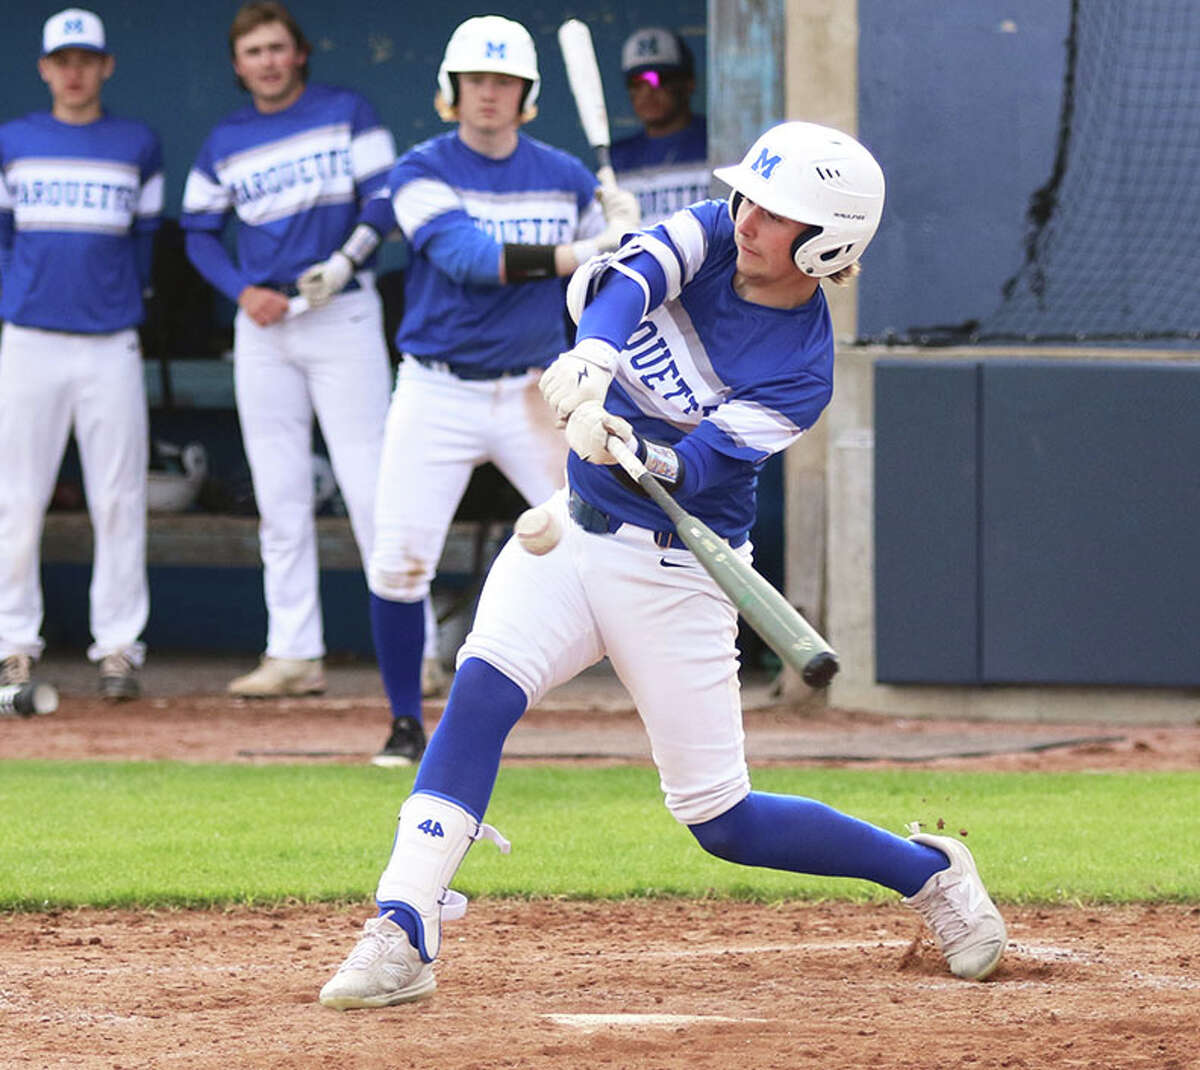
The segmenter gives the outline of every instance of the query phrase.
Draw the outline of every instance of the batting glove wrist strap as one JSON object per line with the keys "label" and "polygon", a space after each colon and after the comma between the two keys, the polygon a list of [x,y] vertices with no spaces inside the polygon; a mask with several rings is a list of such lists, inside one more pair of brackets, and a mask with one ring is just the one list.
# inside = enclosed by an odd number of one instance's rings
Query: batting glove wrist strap
{"label": "batting glove wrist strap", "polygon": [[511,846],[495,829],[480,822],[466,810],[450,800],[421,792],[411,795],[401,807],[397,832],[390,859],[380,879],[376,892],[376,902],[407,905],[420,920],[419,951],[425,961],[434,961],[441,947],[441,921],[459,917],[465,912],[465,898],[449,889],[449,884],[473,842],[481,838],[491,839],[505,854]]}
{"label": "batting glove wrist strap", "polygon": [[368,224],[361,223],[356,226],[347,240],[343,245],[340,252],[349,259],[354,268],[359,268],[371,257],[378,247],[381,241],[379,233]]}
{"label": "batting glove wrist strap", "polygon": [[644,464],[647,471],[663,482],[673,486],[680,482],[682,474],[682,462],[674,449],[664,444],[639,439],[638,457]]}

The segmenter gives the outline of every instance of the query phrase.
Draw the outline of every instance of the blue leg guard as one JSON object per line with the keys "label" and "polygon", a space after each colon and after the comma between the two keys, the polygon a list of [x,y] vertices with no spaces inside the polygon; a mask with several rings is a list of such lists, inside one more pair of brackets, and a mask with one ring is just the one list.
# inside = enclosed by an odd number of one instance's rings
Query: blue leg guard
{"label": "blue leg guard", "polygon": [[947,867],[948,859],[938,850],[904,839],[866,822],[845,815],[824,804],[806,798],[754,792],[717,818],[688,827],[707,852],[734,863],[816,875],[868,879],[911,897],[921,888],[932,874]]}

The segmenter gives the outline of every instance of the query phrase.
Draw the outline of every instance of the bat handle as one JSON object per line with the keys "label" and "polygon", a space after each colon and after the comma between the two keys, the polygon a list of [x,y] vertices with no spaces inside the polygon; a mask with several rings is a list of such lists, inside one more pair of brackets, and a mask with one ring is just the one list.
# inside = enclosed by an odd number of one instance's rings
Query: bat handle
{"label": "bat handle", "polygon": [[308,311],[310,307],[307,299],[300,294],[289,299],[287,312],[284,319],[291,319],[303,314]]}
{"label": "bat handle", "polygon": [[647,469],[632,450],[619,438],[614,435],[609,435],[606,444],[607,450],[615,457],[620,465],[630,477],[636,481],[640,480],[641,476],[647,474]]}
{"label": "bat handle", "polygon": [[596,145],[594,149],[598,165],[597,172],[597,177],[601,185],[607,188],[615,188],[617,184],[613,167],[612,167],[610,150],[608,145]]}

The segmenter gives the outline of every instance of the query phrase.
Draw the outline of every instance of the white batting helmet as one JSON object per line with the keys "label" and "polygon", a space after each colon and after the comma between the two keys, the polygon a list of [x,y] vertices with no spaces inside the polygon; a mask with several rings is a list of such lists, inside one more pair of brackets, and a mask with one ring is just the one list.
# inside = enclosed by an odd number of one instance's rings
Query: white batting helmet
{"label": "white batting helmet", "polygon": [[449,40],[438,73],[438,84],[443,98],[450,107],[455,105],[455,87],[450,75],[454,73],[479,72],[492,72],[510,75],[526,80],[531,84],[522,104],[523,113],[531,111],[535,105],[540,86],[536,49],[532,37],[522,24],[498,15],[487,15],[468,19],[458,26]]}
{"label": "white batting helmet", "polygon": [[869,151],[852,137],[834,129],[807,122],[792,121],[779,124],[760,136],[738,165],[714,169],[714,176],[732,187],[728,208],[734,219],[742,196],[779,216],[810,225],[793,246],[793,258],[799,270],[812,277],[831,276],[859,259],[879,226],[884,202],[885,183],[881,168]]}

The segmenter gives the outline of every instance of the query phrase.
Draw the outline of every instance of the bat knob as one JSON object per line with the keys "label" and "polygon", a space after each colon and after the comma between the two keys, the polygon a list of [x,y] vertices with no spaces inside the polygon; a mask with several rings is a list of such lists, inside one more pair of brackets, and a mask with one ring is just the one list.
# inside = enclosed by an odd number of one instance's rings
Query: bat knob
{"label": "bat knob", "polygon": [[835,654],[829,652],[821,652],[816,655],[805,664],[802,673],[802,678],[806,684],[812,688],[817,689],[826,687],[839,670],[839,664]]}

